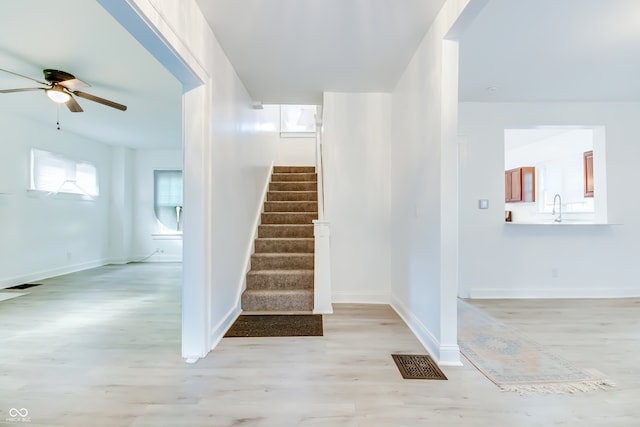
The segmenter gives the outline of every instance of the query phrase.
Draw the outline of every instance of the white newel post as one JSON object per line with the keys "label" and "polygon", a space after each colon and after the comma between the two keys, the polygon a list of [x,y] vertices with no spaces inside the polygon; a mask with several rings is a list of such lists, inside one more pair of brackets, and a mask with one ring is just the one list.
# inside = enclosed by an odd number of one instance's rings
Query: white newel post
{"label": "white newel post", "polygon": [[330,225],[328,221],[318,220],[314,220],[315,253],[314,268],[314,308],[313,312],[316,314],[328,314],[333,313],[331,301],[330,238]]}

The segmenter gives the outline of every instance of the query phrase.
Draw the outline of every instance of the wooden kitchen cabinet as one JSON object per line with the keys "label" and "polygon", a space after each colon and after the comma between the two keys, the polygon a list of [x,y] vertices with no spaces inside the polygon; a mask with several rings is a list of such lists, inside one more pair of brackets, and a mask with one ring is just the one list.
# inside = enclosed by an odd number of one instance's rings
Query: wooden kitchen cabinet
{"label": "wooden kitchen cabinet", "polygon": [[585,182],[584,191],[584,197],[594,197],[594,190],[593,167],[593,151],[588,151],[584,153],[584,184]]}
{"label": "wooden kitchen cabinet", "polygon": [[535,202],[535,167],[521,167],[505,171],[505,202],[509,203],[518,202]]}

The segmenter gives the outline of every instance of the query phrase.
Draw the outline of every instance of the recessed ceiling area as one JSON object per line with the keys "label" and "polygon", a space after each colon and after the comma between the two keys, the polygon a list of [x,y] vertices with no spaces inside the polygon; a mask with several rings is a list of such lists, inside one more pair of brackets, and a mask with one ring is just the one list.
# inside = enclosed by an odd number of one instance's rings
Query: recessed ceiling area
{"label": "recessed ceiling area", "polygon": [[[68,72],[91,85],[81,91],[127,105],[127,111],[123,112],[83,99],[76,99],[85,112],[72,113],[63,105],[60,109],[60,121],[62,130],[112,145],[140,148],[180,148],[182,143],[181,128],[181,84],[107,12],[94,0],[58,0],[54,3],[37,0],[3,0],[0,4],[0,68],[5,69],[44,81],[42,69],[51,68]],[[0,94],[0,112],[8,112],[56,128],[57,106],[45,96],[44,91]],[[35,82],[0,72],[0,89],[39,87]]]}
{"label": "recessed ceiling area", "polygon": [[443,0],[244,0],[196,0],[225,52],[254,100],[278,104],[320,104],[323,91],[369,92],[389,92],[394,88],[430,25],[443,5]]}
{"label": "recessed ceiling area", "polygon": [[460,84],[459,97],[461,101],[505,102],[514,101],[536,102],[577,101],[640,101],[640,0],[491,0],[460,38]]}

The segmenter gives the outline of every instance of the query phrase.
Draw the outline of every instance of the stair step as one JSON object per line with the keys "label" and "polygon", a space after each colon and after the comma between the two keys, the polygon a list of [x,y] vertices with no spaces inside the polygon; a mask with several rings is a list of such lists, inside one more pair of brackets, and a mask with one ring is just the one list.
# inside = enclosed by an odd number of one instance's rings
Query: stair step
{"label": "stair step", "polygon": [[269,190],[272,191],[317,191],[317,182],[310,181],[296,182],[273,182],[273,181],[269,183]]}
{"label": "stair step", "polygon": [[314,228],[313,224],[290,225],[288,224],[262,224],[258,226],[258,238],[309,238],[314,236]]}
{"label": "stair step", "polygon": [[317,181],[317,175],[314,173],[274,173],[271,178],[271,182],[292,181],[300,182],[307,181]]}
{"label": "stair step", "polygon": [[249,311],[262,312],[285,311],[309,311],[313,310],[313,290],[257,290],[247,289],[242,295],[242,299],[241,303],[243,310]]}
{"label": "stair step", "polygon": [[255,253],[314,253],[314,238],[259,238],[255,240]]}
{"label": "stair step", "polygon": [[252,270],[247,273],[246,281],[247,285],[247,289],[251,289],[255,290],[260,289],[283,290],[287,289],[291,290],[296,289],[313,289],[314,279],[313,270]]}
{"label": "stair step", "polygon": [[317,201],[266,201],[264,204],[264,212],[318,212],[318,205]]}
{"label": "stair step", "polygon": [[315,167],[313,166],[274,166],[273,174],[274,173],[315,173]]}
{"label": "stair step", "polygon": [[314,254],[304,253],[254,253],[251,257],[251,270],[302,270],[306,269],[313,270],[314,266]]}
{"label": "stair step", "polygon": [[310,224],[314,220],[319,218],[317,212],[270,212],[261,214],[261,224]]}
{"label": "stair step", "polygon": [[267,194],[267,201],[318,201],[317,191],[269,191]]}

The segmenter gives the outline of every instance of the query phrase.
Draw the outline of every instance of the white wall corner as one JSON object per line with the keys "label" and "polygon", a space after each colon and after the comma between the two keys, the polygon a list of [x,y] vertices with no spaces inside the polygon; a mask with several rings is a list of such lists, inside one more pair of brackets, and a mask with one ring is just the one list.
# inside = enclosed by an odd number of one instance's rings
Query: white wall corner
{"label": "white wall corner", "polygon": [[237,319],[240,315],[243,312],[239,303],[229,311],[218,324],[213,327],[210,332],[209,337],[209,343],[211,343],[211,346],[210,350],[213,350],[221,341],[225,334]]}
{"label": "white wall corner", "polygon": [[391,295],[391,306],[406,324],[427,351],[436,361],[439,365],[446,366],[462,366],[459,349],[458,345],[449,345],[441,344],[437,338],[430,331],[396,296]]}
{"label": "white wall corner", "polygon": [[314,306],[313,313],[320,314],[329,314],[333,313],[331,287],[330,239],[330,224],[328,221],[314,220]]}

